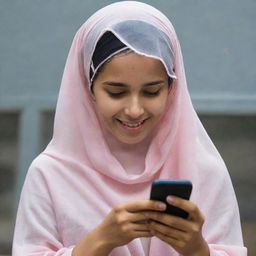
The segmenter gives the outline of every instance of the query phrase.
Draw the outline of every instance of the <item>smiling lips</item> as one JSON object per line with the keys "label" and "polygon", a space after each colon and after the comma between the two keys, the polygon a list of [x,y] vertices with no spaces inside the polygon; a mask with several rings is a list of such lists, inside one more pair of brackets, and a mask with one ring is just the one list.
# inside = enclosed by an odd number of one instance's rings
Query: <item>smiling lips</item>
{"label": "smiling lips", "polygon": [[124,128],[131,130],[137,130],[142,127],[142,126],[146,120],[147,119],[141,120],[143,121],[131,122],[125,122],[118,119],[116,119],[120,122],[118,123],[121,123]]}

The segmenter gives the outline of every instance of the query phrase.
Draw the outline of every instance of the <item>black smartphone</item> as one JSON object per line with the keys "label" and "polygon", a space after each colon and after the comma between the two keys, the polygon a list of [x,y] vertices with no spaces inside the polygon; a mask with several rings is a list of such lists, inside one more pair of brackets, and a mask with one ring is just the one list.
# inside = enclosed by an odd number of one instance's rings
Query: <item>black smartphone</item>
{"label": "black smartphone", "polygon": [[192,190],[192,184],[190,181],[186,180],[177,180],[157,179],[159,180],[154,180],[151,187],[150,199],[153,200],[161,201],[167,204],[167,208],[164,213],[166,213],[184,218],[188,218],[188,213],[185,211],[172,205],[168,204],[166,200],[167,196],[172,195],[183,198],[184,199],[189,200]]}

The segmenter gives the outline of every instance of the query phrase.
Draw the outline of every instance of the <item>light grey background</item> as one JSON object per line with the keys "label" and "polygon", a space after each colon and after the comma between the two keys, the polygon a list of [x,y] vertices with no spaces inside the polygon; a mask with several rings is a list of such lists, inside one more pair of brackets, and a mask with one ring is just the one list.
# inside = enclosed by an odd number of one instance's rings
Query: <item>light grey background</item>
{"label": "light grey background", "polygon": [[[229,112],[256,113],[256,88],[255,84],[256,78],[255,66],[256,54],[256,24],[255,20],[256,14],[256,0],[250,0],[240,1],[236,0],[160,0],[156,1],[143,1],[155,6],[165,13],[174,24],[182,46],[189,87],[195,106],[200,112]],[[37,104],[54,106],[61,78],[66,57],[74,35],[79,27],[94,11],[114,1],[58,0],[24,0],[8,1],[0,0],[0,51],[1,55],[0,66],[0,108],[16,108],[29,104]]]}

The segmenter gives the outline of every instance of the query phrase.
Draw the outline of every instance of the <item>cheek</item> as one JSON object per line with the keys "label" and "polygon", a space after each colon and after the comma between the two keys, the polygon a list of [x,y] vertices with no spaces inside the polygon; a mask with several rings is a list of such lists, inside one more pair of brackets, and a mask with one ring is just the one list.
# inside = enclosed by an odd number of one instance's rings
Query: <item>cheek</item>
{"label": "cheek", "polygon": [[112,118],[113,116],[117,114],[120,108],[118,105],[113,102],[106,99],[101,98],[101,100],[97,100],[96,98],[96,107],[99,117],[105,120],[108,119]]}
{"label": "cheek", "polygon": [[167,101],[167,97],[163,97],[159,98],[160,99],[153,101],[155,102],[150,102],[152,103],[148,105],[148,109],[153,115],[157,116],[161,116],[165,111],[165,109]]}

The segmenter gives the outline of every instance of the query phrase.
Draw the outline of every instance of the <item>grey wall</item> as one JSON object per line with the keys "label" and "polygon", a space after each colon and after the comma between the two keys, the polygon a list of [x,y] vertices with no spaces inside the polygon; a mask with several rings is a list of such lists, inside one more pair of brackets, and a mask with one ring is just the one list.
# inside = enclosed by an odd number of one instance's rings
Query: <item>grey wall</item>
{"label": "grey wall", "polygon": [[[165,13],[174,24],[182,46],[189,87],[195,107],[201,112],[220,113],[256,113],[256,88],[255,84],[256,78],[255,64],[256,54],[256,0],[250,0],[239,1],[235,0],[159,0],[157,1],[143,1],[155,6]],[[78,28],[94,11],[114,1],[94,0],[77,0],[73,1],[65,0],[19,0],[5,1],[1,0],[0,6],[0,108],[19,108],[23,106],[40,104],[50,108],[54,107],[66,57],[74,35]]]}

